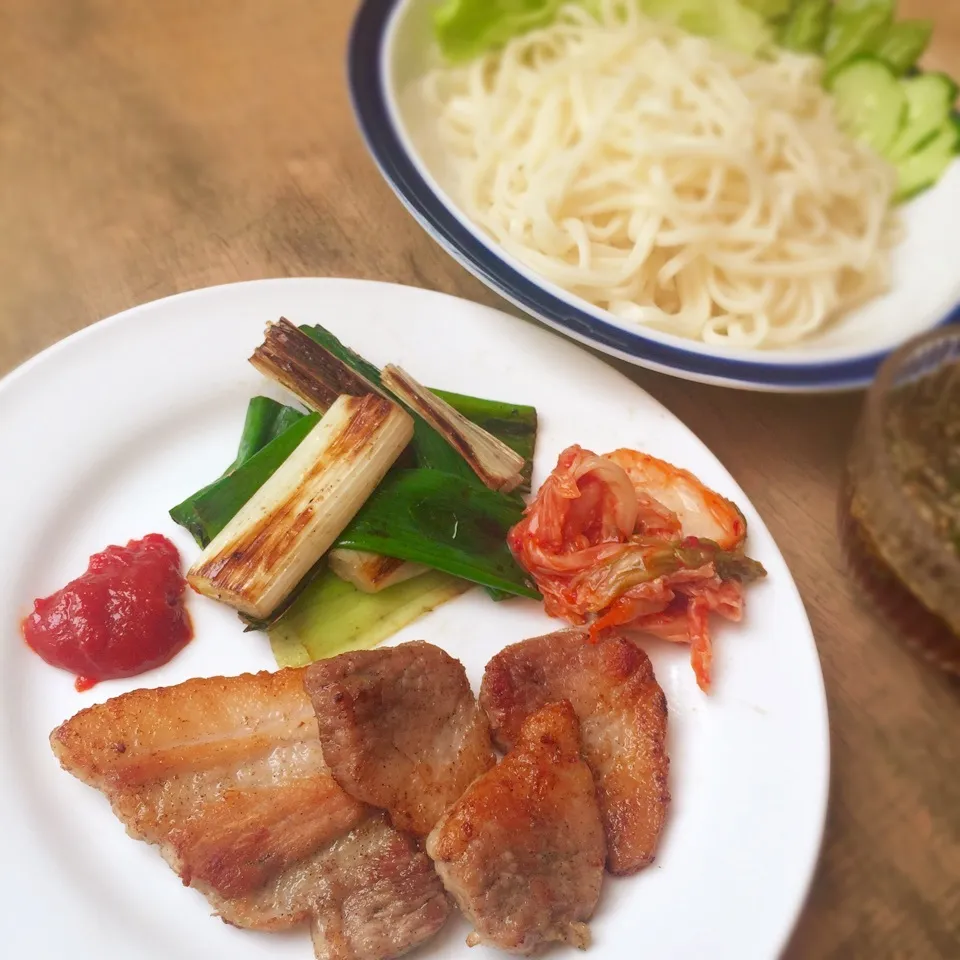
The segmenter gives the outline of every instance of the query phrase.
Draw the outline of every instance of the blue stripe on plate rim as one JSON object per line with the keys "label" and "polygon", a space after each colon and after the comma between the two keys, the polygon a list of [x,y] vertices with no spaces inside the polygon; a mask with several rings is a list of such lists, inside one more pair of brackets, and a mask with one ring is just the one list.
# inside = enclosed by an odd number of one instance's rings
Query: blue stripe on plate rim
{"label": "blue stripe on plate rim", "polygon": [[[393,123],[384,88],[383,51],[390,21],[398,0],[363,0],[354,19],[348,45],[348,84],[354,112],[366,144],[380,171],[411,214],[444,249],[486,284],[521,309],[583,343],[662,372],[684,374],[701,381],[742,388],[786,392],[821,392],[850,390],[866,387],[891,349],[841,361],[813,360],[807,363],[771,363],[705,355],[641,336],[591,315],[534,283],[498,256],[463,225],[432,190],[412,162]],[[934,326],[960,321],[960,304],[953,311]]]}

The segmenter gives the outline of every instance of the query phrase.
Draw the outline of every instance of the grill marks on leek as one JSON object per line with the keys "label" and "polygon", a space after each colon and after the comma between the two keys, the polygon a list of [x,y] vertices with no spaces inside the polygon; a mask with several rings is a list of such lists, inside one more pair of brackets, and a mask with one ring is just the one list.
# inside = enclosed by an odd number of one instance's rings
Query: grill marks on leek
{"label": "grill marks on leek", "polygon": [[[404,494],[442,483],[450,496],[430,513],[407,508],[401,530],[391,532],[389,499],[377,495],[364,523],[349,531],[355,543],[377,532],[379,545],[392,549],[398,539],[407,538],[407,547],[399,552],[424,558],[424,563],[410,562],[369,550],[334,547],[268,615],[240,614],[254,629],[268,629],[280,665],[376,644],[421,614],[469,588],[469,581],[426,567],[441,564],[463,572],[470,581],[484,584],[496,600],[519,593],[536,596],[504,546],[506,529],[519,518],[523,503],[515,496],[507,497],[484,489],[469,466],[441,435],[414,413],[414,436],[402,461],[404,466],[419,467],[397,487]],[[173,518],[187,528],[202,547],[209,545],[294,452],[320,421],[321,412],[304,413],[263,398],[252,400],[236,460],[222,476],[170,511]],[[325,409],[335,392],[382,390],[379,370],[345,346],[322,327],[297,328],[287,321],[269,327],[266,348],[257,352],[258,367],[273,377],[267,366],[310,407]],[[443,391],[432,393],[510,448],[523,460],[521,488],[529,490],[537,427],[536,411],[532,407],[486,400]],[[276,344],[292,337],[300,345],[304,339],[304,333],[325,355],[301,347],[299,364],[288,364]],[[306,371],[316,361],[327,374],[327,385],[318,389]],[[470,510],[479,489],[489,500]],[[485,558],[474,552],[492,544],[493,554]],[[386,528],[377,530],[379,514],[386,513]],[[446,528],[448,535],[437,539],[437,528]],[[401,473],[396,466],[386,482]]]}
{"label": "grill marks on leek", "polygon": [[523,478],[524,458],[487,431],[464,416],[451,405],[424,387],[398,366],[388,364],[381,374],[381,383],[418,414],[460,455],[487,488],[507,493],[519,486]]}
{"label": "grill marks on leek", "polygon": [[261,373],[283,385],[313,410],[323,413],[342,395],[360,396],[380,393],[379,381],[374,382],[353,369],[300,330],[282,316],[277,322],[268,324],[263,342],[250,357],[250,363]]}
{"label": "grill marks on leek", "polygon": [[169,512],[173,520],[187,529],[201,548],[205,548],[286,460],[308,434],[320,421],[320,414],[313,413],[308,415],[299,414],[281,434],[272,439],[243,462],[229,470],[218,480],[198,491]]}
{"label": "grill marks on leek", "polygon": [[428,568],[424,565],[406,562],[400,559],[366,551],[338,548],[330,551],[328,560],[331,571],[341,579],[350,582],[358,589],[366,593],[376,593],[398,583],[408,580],[425,572]]}
{"label": "grill marks on leek", "polygon": [[[521,482],[514,493],[530,493],[538,423],[536,409],[530,406],[510,404],[480,399],[447,391],[433,390],[433,394],[447,403],[466,418],[484,429],[522,457],[524,462],[521,471]],[[443,466],[432,461],[422,448],[418,451],[418,466],[442,470]],[[462,462],[457,474],[469,479],[470,474]],[[448,456],[451,448],[442,442],[444,456]]]}
{"label": "grill marks on leek", "polygon": [[274,612],[315,565],[374,490],[412,437],[413,423],[409,415],[396,404],[377,394],[360,397],[342,395],[269,479],[213,539],[187,574],[187,580],[195,590],[232,606],[248,617],[264,620]]}
{"label": "grill marks on leek", "polygon": [[[264,340],[250,358],[250,363],[264,375],[276,380],[296,395],[309,407],[322,413],[341,395],[360,395],[380,393],[378,375],[371,379],[349,365],[300,330],[282,316],[279,321],[267,325]],[[415,568],[405,569],[402,562],[391,558],[380,565],[363,558],[350,556],[348,551],[340,551],[338,565],[344,577],[364,592],[376,592],[389,583],[412,577],[419,571]]]}
{"label": "grill marks on leek", "polygon": [[[362,532],[351,525],[352,536],[338,539],[337,550],[359,550],[431,566],[500,592],[538,597],[506,546],[506,532],[522,516],[522,500],[487,489],[457,450],[415,411],[412,451],[415,462],[430,465],[427,469],[393,472],[365,506],[364,516],[375,517],[376,532],[369,522]],[[344,346],[324,328],[297,329],[287,321],[268,327],[269,350],[256,352],[258,369],[270,376],[283,376],[288,384],[296,382],[297,395],[306,402],[318,403],[325,390],[378,388],[389,393],[389,384],[377,369]],[[501,418],[517,428],[509,436],[523,453],[475,425],[473,439],[483,434],[510,462],[499,481],[509,487],[519,485],[529,470],[536,429],[535,409],[467,398],[474,409],[486,408],[489,419]],[[437,395],[430,414],[436,417],[436,410],[454,409],[462,431],[463,414],[456,410],[457,394]],[[416,394],[418,405],[429,390],[404,377],[404,389]],[[429,510],[411,510],[411,497],[420,496]],[[313,386],[309,380],[330,375],[331,383],[325,388]],[[378,589],[375,581],[352,580],[370,593]],[[353,570],[361,574],[362,561],[346,557]],[[452,538],[436,534],[441,525],[454,531]],[[314,363],[318,349],[325,350],[330,356]],[[361,378],[351,387],[353,376]],[[461,527],[466,535],[455,533]]]}
{"label": "grill marks on leek", "polygon": [[[528,493],[538,424],[536,409],[531,406],[482,399],[431,388],[431,392],[468,419],[490,433],[524,458],[523,481],[518,490]],[[415,430],[411,450],[417,467],[437,470],[475,480],[473,471],[460,454],[435,430],[419,416],[415,416]],[[380,370],[344,345],[331,333],[320,325],[299,327],[300,331],[320,345],[334,357],[367,381],[382,387]]]}

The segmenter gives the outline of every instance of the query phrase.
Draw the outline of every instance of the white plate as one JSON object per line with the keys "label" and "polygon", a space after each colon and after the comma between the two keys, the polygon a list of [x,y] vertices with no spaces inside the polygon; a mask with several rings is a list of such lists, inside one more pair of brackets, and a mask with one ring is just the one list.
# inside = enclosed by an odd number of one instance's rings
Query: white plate
{"label": "white plate", "polygon": [[903,341],[936,325],[960,319],[960,280],[951,243],[960,214],[960,162],[955,162],[936,186],[901,208],[907,237],[893,254],[891,291],[798,344],[778,349],[740,349],[707,344],[629,323],[544,279],[507,252],[461,211],[436,142],[433,110],[417,96],[416,82],[439,57],[433,38],[432,18],[436,0],[364,0],[359,7],[349,49],[349,80],[354,109],[368,147],[388,183],[419,222],[465,268],[522,309],[573,338],[632,363],[687,379],[741,388],[779,392],[817,392],[859,388],[869,384],[883,359]]}
{"label": "white plate", "polygon": [[[671,812],[656,864],[634,878],[607,882],[593,927],[595,958],[633,960],[639,947],[656,958],[774,958],[790,933],[815,866],[828,796],[828,727],[823,685],[811,630],[787,567],[763,523],[725,469],[692,434],[637,386],[562,339],[485,307],[412,288],[344,280],[279,280],[207,289],[142,306],[84,330],[24,365],[0,384],[0,500],[4,505],[4,548],[0,557],[0,609],[4,610],[0,667],[0,823],[4,824],[6,869],[0,874],[5,956],[73,960],[277,960],[312,957],[307,934],[272,935],[238,931],[215,920],[202,895],[182,886],[154,849],[128,838],[101,795],[60,770],[46,742],[49,730],[81,708],[136,687],[166,685],[199,675],[232,674],[274,666],[263,635],[244,632],[229,610],[194,595],[189,600],[196,638],[171,664],[138,678],[104,683],[85,694],[75,693],[70,676],[43,663],[22,644],[17,625],[34,597],[48,594],[84,569],[90,553],[153,531],[172,537],[188,561],[198,550],[165,512],[231,461],[249,397],[270,388],[246,361],[268,321],[284,315],[296,322],[320,322],[377,364],[395,360],[431,386],[536,405],[542,417],[534,482],[541,482],[561,449],[574,441],[601,452],[626,444],[681,464],[741,505],[750,525],[749,549],[769,570],[768,580],[750,588],[744,624],[716,624],[715,693],[704,697],[695,684],[685,647],[652,643],[649,649],[670,707]],[[395,639],[430,639],[463,660],[476,689],[487,659],[505,644],[557,627],[532,600],[494,604],[474,590],[412,626]],[[492,960],[496,952],[465,947],[466,925],[457,918],[416,956]]]}

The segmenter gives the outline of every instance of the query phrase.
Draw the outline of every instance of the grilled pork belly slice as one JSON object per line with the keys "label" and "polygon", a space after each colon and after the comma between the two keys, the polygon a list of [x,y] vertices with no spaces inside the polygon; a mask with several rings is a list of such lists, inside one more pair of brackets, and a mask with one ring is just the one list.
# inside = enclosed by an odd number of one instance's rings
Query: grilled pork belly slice
{"label": "grilled pork belly slice", "polygon": [[324,757],[339,785],[355,798],[388,811],[395,827],[425,836],[448,807],[457,800],[472,781],[495,763],[486,718],[478,706],[461,663],[434,645],[421,641],[390,647],[347,653],[307,666],[304,683],[316,710]]}
{"label": "grilled pork belly slice", "polygon": [[319,960],[382,960],[402,954],[435,933],[450,911],[443,889],[429,861],[410,838],[393,829],[380,814],[342,791],[324,763],[314,708],[304,688],[302,668],[273,673],[197,679],[167,688],[138,690],[84,710],[53,731],[50,744],[65,770],[104,793],[131,836],[155,844],[184,882],[203,893],[227,922],[252,929],[279,930],[309,921]]}
{"label": "grilled pork belly slice", "polygon": [[302,671],[290,669],[272,673],[197,679],[166,688],[137,690],[82,711],[53,731],[50,744],[65,770],[104,793],[131,836],[160,846],[162,853],[184,882],[228,896],[241,895],[267,882],[274,874],[345,833],[368,816],[367,808],[340,789],[325,766],[312,704],[304,692]]}
{"label": "grilled pork belly slice", "polygon": [[236,926],[261,930],[281,930],[309,921],[317,960],[383,960],[403,954],[436,934],[450,913],[450,905],[431,862],[409,835],[399,833],[388,823],[385,813],[374,814],[341,838],[276,875],[269,883],[243,897],[228,899],[209,896],[222,919]]}
{"label": "grilled pork belly slice", "polygon": [[498,765],[477,779],[439,822],[427,839],[427,849],[444,884],[475,928],[467,944],[483,943],[525,956],[550,941],[565,941],[584,948],[590,941],[586,922],[592,915],[600,893],[606,853],[605,841],[592,773],[581,758],[577,717],[568,701],[546,705],[523,722],[512,749]]}
{"label": "grilled pork belly slice", "polygon": [[583,755],[594,774],[608,843],[608,867],[613,874],[630,874],[652,862],[669,806],[668,778],[669,762],[665,747],[668,705],[645,652],[623,636],[611,636],[592,644],[586,630],[570,629],[526,640],[505,648],[487,663],[479,700],[489,719],[494,740],[502,749],[510,749],[516,741],[525,718],[548,702],[569,699],[580,721]]}

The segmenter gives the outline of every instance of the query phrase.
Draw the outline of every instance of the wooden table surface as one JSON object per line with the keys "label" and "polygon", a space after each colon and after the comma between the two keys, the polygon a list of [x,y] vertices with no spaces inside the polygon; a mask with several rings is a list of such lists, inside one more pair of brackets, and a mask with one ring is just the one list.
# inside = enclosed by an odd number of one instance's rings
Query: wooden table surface
{"label": "wooden table surface", "polygon": [[[263,277],[317,275],[362,277],[430,287],[502,308],[506,305],[443,253],[403,210],[368,159],[352,118],[344,81],[345,39],[354,4],[333,0],[0,0],[0,374],[72,331],[133,305],[199,286]],[[861,401],[859,394],[815,398],[756,395],[697,385],[623,366],[624,371],[685,421],[733,472],[770,526],[798,582],[817,638],[831,712],[833,763],[831,804],[822,860],[806,910],[787,953],[791,958],[960,958],[960,686],[917,661],[858,598],[842,567],[835,533],[834,502],[845,453]],[[960,3],[903,0],[901,12],[940,19],[928,65],[946,67],[960,63]]]}

